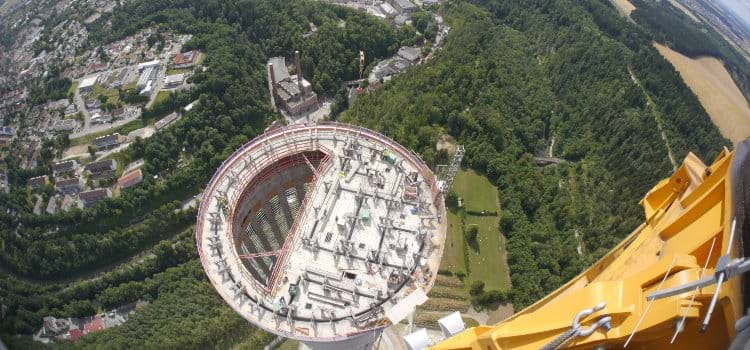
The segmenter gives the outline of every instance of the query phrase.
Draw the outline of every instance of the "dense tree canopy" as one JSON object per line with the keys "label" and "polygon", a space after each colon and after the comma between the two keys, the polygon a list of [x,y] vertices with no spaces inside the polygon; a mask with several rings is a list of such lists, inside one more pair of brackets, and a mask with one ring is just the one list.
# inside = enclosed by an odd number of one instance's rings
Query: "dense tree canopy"
{"label": "dense tree canopy", "polygon": [[[514,307],[526,306],[569,280],[634,229],[643,217],[637,202],[655,182],[672,171],[666,147],[658,132],[657,121],[646,103],[648,94],[659,107],[672,148],[681,159],[689,150],[710,161],[726,143],[697,101],[667,62],[655,52],[646,33],[618,17],[612,8],[599,1],[512,1],[476,0],[473,6],[458,1],[447,4],[447,18],[454,27],[443,52],[435,59],[396,78],[383,89],[362,97],[340,119],[378,129],[433,160],[436,137],[447,132],[467,147],[465,165],[485,173],[499,187],[502,206],[502,229],[507,238]],[[548,152],[554,138],[553,154],[569,161],[556,167],[539,167],[534,161],[535,154]],[[645,82],[645,93],[632,81],[631,72]]]}

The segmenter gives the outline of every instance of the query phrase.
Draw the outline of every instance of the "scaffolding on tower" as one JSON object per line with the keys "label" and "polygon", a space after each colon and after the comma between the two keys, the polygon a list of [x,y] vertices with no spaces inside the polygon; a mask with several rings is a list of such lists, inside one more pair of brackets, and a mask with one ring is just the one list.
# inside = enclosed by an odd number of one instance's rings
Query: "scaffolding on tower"
{"label": "scaffolding on tower", "polygon": [[457,146],[450,164],[448,165],[439,165],[437,171],[439,191],[444,195],[446,195],[450,189],[460,166],[465,153],[465,149],[463,145],[457,145]]}

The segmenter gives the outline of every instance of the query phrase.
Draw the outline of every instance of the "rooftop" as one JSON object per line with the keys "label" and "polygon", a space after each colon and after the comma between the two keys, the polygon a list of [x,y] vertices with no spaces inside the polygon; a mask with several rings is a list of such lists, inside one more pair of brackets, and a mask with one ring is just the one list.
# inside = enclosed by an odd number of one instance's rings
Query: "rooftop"
{"label": "rooftop", "polygon": [[439,265],[446,231],[445,210],[432,173],[419,157],[381,134],[362,128],[336,123],[323,123],[315,125],[298,125],[270,130],[244,146],[223,163],[206,189],[198,216],[197,239],[202,263],[209,278],[227,303],[245,318],[266,330],[286,337],[307,341],[338,341],[387,326],[386,312],[417,289],[427,292],[433,284]]}
{"label": "rooftop", "polygon": [[273,64],[273,68],[274,78],[277,82],[287,79],[290,77],[286,64],[284,57],[274,57],[269,60],[269,63]]}
{"label": "rooftop", "polygon": [[94,86],[98,78],[98,75],[94,75],[94,76],[89,77],[82,80],[78,86],[79,89],[83,88],[87,88],[92,87]]}

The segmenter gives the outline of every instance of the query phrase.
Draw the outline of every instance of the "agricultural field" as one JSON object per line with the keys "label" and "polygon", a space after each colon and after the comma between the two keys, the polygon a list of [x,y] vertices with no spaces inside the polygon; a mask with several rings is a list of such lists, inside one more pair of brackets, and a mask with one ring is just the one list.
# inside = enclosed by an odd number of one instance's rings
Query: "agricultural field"
{"label": "agricultural field", "polygon": [[630,1],[626,0],[612,0],[612,2],[617,9],[622,15],[626,16],[630,16],[630,15],[636,8]]}
{"label": "agricultural field", "polygon": [[654,43],[657,49],[675,68],[680,74],[685,82],[697,97],[723,136],[736,143],[750,137],[750,106],[721,61],[713,57],[690,58],[675,51],[663,45]]}

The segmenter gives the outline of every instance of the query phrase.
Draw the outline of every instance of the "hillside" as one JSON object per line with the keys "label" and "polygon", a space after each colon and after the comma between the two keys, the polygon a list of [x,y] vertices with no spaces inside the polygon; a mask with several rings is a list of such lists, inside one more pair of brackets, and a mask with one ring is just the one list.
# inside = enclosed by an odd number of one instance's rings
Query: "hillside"
{"label": "hillside", "polygon": [[[435,150],[438,139],[448,133],[467,148],[464,164],[483,184],[482,208],[502,208],[498,216],[466,218],[480,230],[478,242],[504,247],[492,255],[493,265],[502,269],[506,251],[512,288],[509,295],[516,310],[531,304],[591,264],[643,220],[638,202],[652,185],[672,171],[667,145],[678,161],[691,152],[711,160],[727,142],[675,70],[651,44],[653,36],[619,16],[607,0],[454,0],[438,8],[452,28],[443,50],[358,100],[337,118],[381,131],[419,154],[433,167],[448,156]],[[106,330],[73,344],[56,344],[63,348],[136,348],[153,349],[257,348],[271,337],[249,325],[218,298],[198,263],[194,238],[195,209],[183,208],[183,203],[192,200],[230,153],[260,133],[277,117],[269,107],[265,66],[267,57],[292,54],[297,48],[311,58],[302,63],[304,72],[320,95],[336,96],[341,82],[358,77],[358,49],[367,52],[367,66],[420,38],[412,26],[397,29],[361,12],[308,0],[277,1],[255,0],[133,0],[88,26],[92,48],[154,26],[194,35],[183,48],[204,51],[208,68],[192,77],[193,89],[182,98],[200,102],[176,123],[148,139],[136,141],[116,159],[143,160],[144,183],[90,209],[40,216],[32,215],[28,178],[49,172],[48,164],[28,171],[9,160],[10,193],[0,193],[0,267],[0,299],[7,313],[0,323],[0,333],[19,348],[28,348],[14,334],[28,335],[39,329],[44,316],[84,316],[141,299],[150,302],[121,327]],[[564,160],[559,165],[540,166],[533,160],[541,152]],[[462,309],[469,308],[461,293],[452,296]],[[310,22],[315,24],[319,34],[306,40]],[[493,275],[491,268],[474,270],[483,279]],[[484,261],[470,257],[467,264],[479,267]],[[508,286],[505,277],[494,287]],[[495,226],[508,240],[502,243]]]}
{"label": "hillside", "polygon": [[[663,44],[686,56],[693,58],[708,56],[720,59],[745,97],[750,100],[750,61],[743,51],[736,48],[725,39],[731,29],[735,28],[744,32],[744,26],[728,20],[730,24],[719,32],[713,22],[725,23],[721,20],[723,11],[720,7],[714,5],[710,6],[706,3],[704,7],[700,7],[704,15],[713,17],[704,21],[697,22],[682,9],[678,9],[669,2],[655,2],[643,0],[631,0],[637,9],[630,16],[650,34],[656,42]],[[747,34],[739,34],[738,39],[747,36]]]}
{"label": "hillside", "polygon": [[[442,54],[422,67],[416,68],[375,93],[362,97],[339,119],[362,124],[382,131],[430,158],[432,141],[446,131],[467,148],[466,164],[499,185],[502,214],[500,228],[506,236],[514,306],[525,306],[558,287],[604,253],[636,226],[643,213],[637,204],[649,186],[670,173],[672,168],[651,107],[645,102],[650,98],[661,117],[665,134],[679,162],[689,150],[708,160],[727,144],[681,78],[651,45],[649,36],[620,17],[606,1],[485,1],[447,5],[448,18],[455,26]],[[533,154],[547,149],[554,136],[553,155],[568,160],[561,165],[541,168],[534,163]],[[643,91],[632,81],[627,68],[631,68],[643,84]]]}

